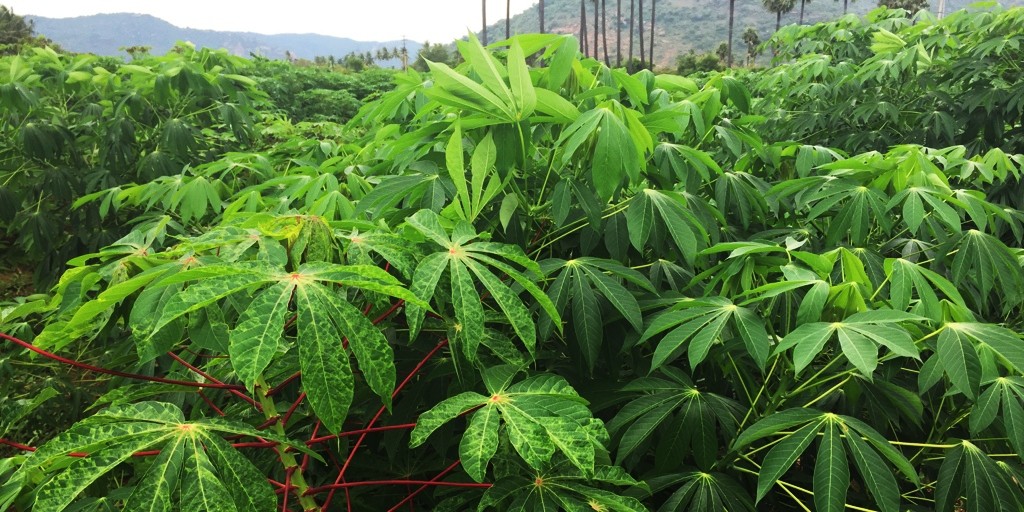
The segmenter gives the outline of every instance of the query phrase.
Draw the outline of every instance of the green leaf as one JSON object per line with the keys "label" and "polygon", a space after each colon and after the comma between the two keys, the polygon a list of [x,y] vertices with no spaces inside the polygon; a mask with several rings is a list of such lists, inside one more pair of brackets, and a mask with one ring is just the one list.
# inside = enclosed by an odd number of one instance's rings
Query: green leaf
{"label": "green leaf", "polygon": [[[429,301],[433,295],[439,281],[448,263],[448,254],[439,252],[426,256],[417,266],[413,278],[411,288],[412,293],[424,301]],[[410,342],[414,341],[421,329],[426,312],[424,308],[411,304],[406,307],[406,315],[409,327]]]}
{"label": "green leaf", "polygon": [[444,400],[422,414],[417,418],[416,425],[410,435],[410,447],[415,448],[423,444],[430,435],[438,428],[467,411],[474,408],[487,403],[489,397],[473,392],[465,392]]}
{"label": "green leaf", "polygon": [[796,408],[775,413],[765,417],[753,424],[742,432],[733,443],[733,449],[737,450],[747,446],[755,441],[777,433],[781,431],[822,417],[822,413],[813,409],[801,408]]}
{"label": "green leaf", "polygon": [[486,477],[487,464],[497,451],[498,445],[499,410],[494,405],[489,404],[475,412],[470,419],[468,427],[462,437],[459,447],[459,454],[462,465],[471,478],[478,482],[482,482]]}
{"label": "green leaf", "polygon": [[981,379],[981,364],[976,349],[956,329],[952,329],[947,327],[938,336],[936,347],[936,354],[943,369],[949,378],[954,388],[968,397],[973,399],[977,394]]}
{"label": "green leaf", "polygon": [[851,329],[837,329],[838,337],[843,353],[852,364],[869,380],[878,364],[877,346],[869,339],[865,336]]}
{"label": "green leaf", "polygon": [[275,509],[277,503],[277,499],[265,475],[228,443],[217,436],[203,435],[204,445],[210,458],[214,464],[227,492],[239,512],[262,512]]}
{"label": "green leaf", "polygon": [[79,458],[38,488],[35,501],[35,508],[39,510],[62,510],[99,478],[130,457],[136,452],[144,450],[173,436],[174,432],[170,431],[162,425],[131,423],[122,426],[132,430],[133,434],[115,441],[102,426],[91,427],[83,432],[87,439],[107,438],[111,442],[97,453],[91,453],[89,457]]}
{"label": "green leaf", "polygon": [[771,488],[789,469],[814,439],[824,422],[811,422],[785,438],[771,449],[765,457],[758,475],[756,501],[760,502]]}
{"label": "green leaf", "polygon": [[181,510],[194,511],[225,512],[237,512],[234,502],[229,498],[230,494],[218,477],[202,443],[197,438],[189,436],[185,450],[180,494]]}
{"label": "green leaf", "polygon": [[603,273],[595,270],[589,265],[581,265],[582,271],[586,274],[593,285],[623,316],[637,332],[641,332],[643,327],[642,314],[636,299],[625,287]]}
{"label": "green leaf", "polygon": [[299,366],[302,373],[302,383],[310,404],[325,427],[332,433],[340,432],[353,399],[354,381],[348,355],[343,346],[341,337],[332,324],[331,312],[333,308],[325,304],[324,294],[329,292],[320,290],[320,285],[306,284],[297,287],[295,296],[298,307],[298,323]]}
{"label": "green leaf", "polygon": [[456,330],[464,353],[468,359],[472,361],[476,360],[476,352],[480,342],[484,336],[484,313],[480,297],[465,265],[457,258],[449,258],[452,290],[452,304],[458,324]]}
{"label": "green leaf", "polygon": [[490,293],[508,319],[517,335],[523,342],[531,356],[535,355],[536,339],[536,330],[535,323],[528,309],[513,291],[487,269],[475,261],[467,260],[466,265]]}
{"label": "green leaf", "polygon": [[824,435],[820,442],[813,477],[814,502],[818,511],[840,512],[845,509],[847,490],[850,485],[850,475],[846,453],[843,447],[841,435],[835,421],[825,421]]}
{"label": "green leaf", "polygon": [[276,284],[256,296],[245,311],[240,315],[238,325],[229,333],[229,351],[232,366],[241,381],[251,390],[258,379],[269,365],[278,351],[283,335],[283,330],[295,284],[287,281]]}
{"label": "green leaf", "polygon": [[869,445],[858,436],[847,432],[844,438],[858,470],[865,485],[882,512],[898,512],[900,503],[900,493],[895,479],[891,471],[887,468],[879,455],[874,451],[870,449]]}
{"label": "green leaf", "polygon": [[363,376],[371,390],[380,397],[389,408],[396,381],[396,372],[393,350],[382,332],[354,306],[343,300],[335,293],[328,289],[317,289],[316,295],[329,312],[329,316],[337,327],[342,336],[348,339],[349,348],[355,356],[363,373]]}
{"label": "green leaf", "polygon": [[172,491],[177,487],[183,464],[186,448],[192,437],[188,435],[178,435],[174,441],[163,446],[159,454],[152,463],[149,469],[136,486],[125,505],[125,510],[166,511],[176,510],[172,504]]}

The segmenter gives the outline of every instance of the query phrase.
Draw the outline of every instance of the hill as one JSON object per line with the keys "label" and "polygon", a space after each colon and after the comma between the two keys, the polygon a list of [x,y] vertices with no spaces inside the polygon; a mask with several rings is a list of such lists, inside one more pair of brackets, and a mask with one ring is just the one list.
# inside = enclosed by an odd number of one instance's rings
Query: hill
{"label": "hill", "polygon": [[[692,50],[699,53],[710,52],[727,39],[728,2],[724,0],[658,0],[656,4],[655,43],[655,61],[658,66],[671,66],[678,55]],[[764,40],[774,32],[776,16],[763,9],[761,0],[737,0],[734,25],[735,35],[734,43],[742,48],[740,36],[747,26],[753,26]],[[580,0],[545,0],[545,24],[548,32],[578,34],[580,29]],[[814,0],[806,3],[804,23],[813,23],[836,18],[843,13],[843,0]],[[512,33],[536,32],[539,28],[538,5],[511,18]],[[614,58],[616,5],[619,0],[606,0],[609,54]],[[622,31],[623,54],[627,53],[630,0],[622,0],[622,16],[618,25]],[[877,6],[877,0],[851,0],[848,7],[851,13],[864,14]],[[505,25],[503,19],[488,27],[488,34],[491,42],[504,37]],[[976,0],[947,0],[947,12],[965,8]],[[651,0],[644,1],[644,37],[648,37]],[[799,19],[799,0],[796,9],[782,18],[782,25],[797,23]],[[593,0],[587,0],[588,16],[587,24],[592,38],[593,30]],[[1000,0],[1003,6],[1024,6],[1024,0]],[[933,0],[931,10],[936,11],[938,2]],[[637,39],[635,54],[640,53]]]}
{"label": "hill", "polygon": [[[404,41],[364,41],[314,34],[291,34],[269,35],[247,32],[228,32],[182,28],[150,15],[119,13],[66,18],[25,17],[35,22],[35,31],[51,39],[70,51],[110,55],[125,55],[119,48],[129,46],[149,46],[157,54],[165,53],[178,41],[189,41],[200,47],[224,48],[237,55],[259,54],[269,58],[283,58],[289,51],[294,57],[311,59],[317,56],[343,56],[352,52],[373,52],[382,47],[393,48],[402,46]],[[421,44],[410,41],[406,43],[410,55],[416,55]]]}

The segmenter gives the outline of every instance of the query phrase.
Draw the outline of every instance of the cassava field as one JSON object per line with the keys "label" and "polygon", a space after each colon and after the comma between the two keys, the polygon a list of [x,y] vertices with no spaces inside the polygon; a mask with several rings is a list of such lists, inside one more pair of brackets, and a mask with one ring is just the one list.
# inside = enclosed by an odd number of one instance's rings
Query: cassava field
{"label": "cassava field", "polygon": [[166,55],[119,60],[33,47],[0,61],[0,511],[412,511],[1018,511],[1024,509],[1024,184],[1024,9],[985,7],[943,18],[881,10],[824,24],[783,28],[764,48],[776,56],[770,68],[686,76],[614,69],[582,56],[576,37],[526,34],[484,47],[474,38],[458,43],[458,64],[429,63],[429,71],[340,75],[182,45]]}

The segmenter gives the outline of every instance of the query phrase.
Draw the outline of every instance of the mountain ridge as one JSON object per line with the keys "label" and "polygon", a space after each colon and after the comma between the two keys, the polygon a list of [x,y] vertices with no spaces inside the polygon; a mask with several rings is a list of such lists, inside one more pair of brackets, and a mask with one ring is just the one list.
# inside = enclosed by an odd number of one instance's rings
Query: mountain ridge
{"label": "mountain ridge", "polygon": [[340,58],[351,52],[374,54],[378,48],[391,48],[406,46],[410,55],[415,56],[421,45],[413,41],[364,41],[312,33],[264,34],[248,32],[220,31],[179,27],[153,15],[132,13],[114,13],[62,18],[53,18],[29,15],[24,17],[35,23],[35,33],[46,36],[69,51],[115,56],[124,54],[123,47],[148,46],[157,54],[167,53],[177,41],[188,41],[198,46],[227,49],[231,53],[242,56],[255,54],[274,59],[285,58],[288,52],[295,58],[312,59],[317,56],[333,55]]}

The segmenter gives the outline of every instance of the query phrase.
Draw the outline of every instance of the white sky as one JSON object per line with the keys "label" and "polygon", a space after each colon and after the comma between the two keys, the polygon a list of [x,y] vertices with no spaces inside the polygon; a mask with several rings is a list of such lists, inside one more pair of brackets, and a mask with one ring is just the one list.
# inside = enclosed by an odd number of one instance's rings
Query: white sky
{"label": "white sky", "polygon": [[[469,29],[479,32],[481,24],[481,2],[477,0],[307,0],[270,1],[262,0],[0,0],[20,15],[32,14],[47,17],[71,17],[102,13],[128,12],[150,14],[180,27],[228,31],[244,31],[268,34],[293,33],[315,33],[367,41],[397,40],[406,37],[414,41],[448,42],[466,34]],[[505,18],[505,0],[486,0],[489,24]],[[537,0],[511,0],[512,14],[518,14],[537,2]]]}

